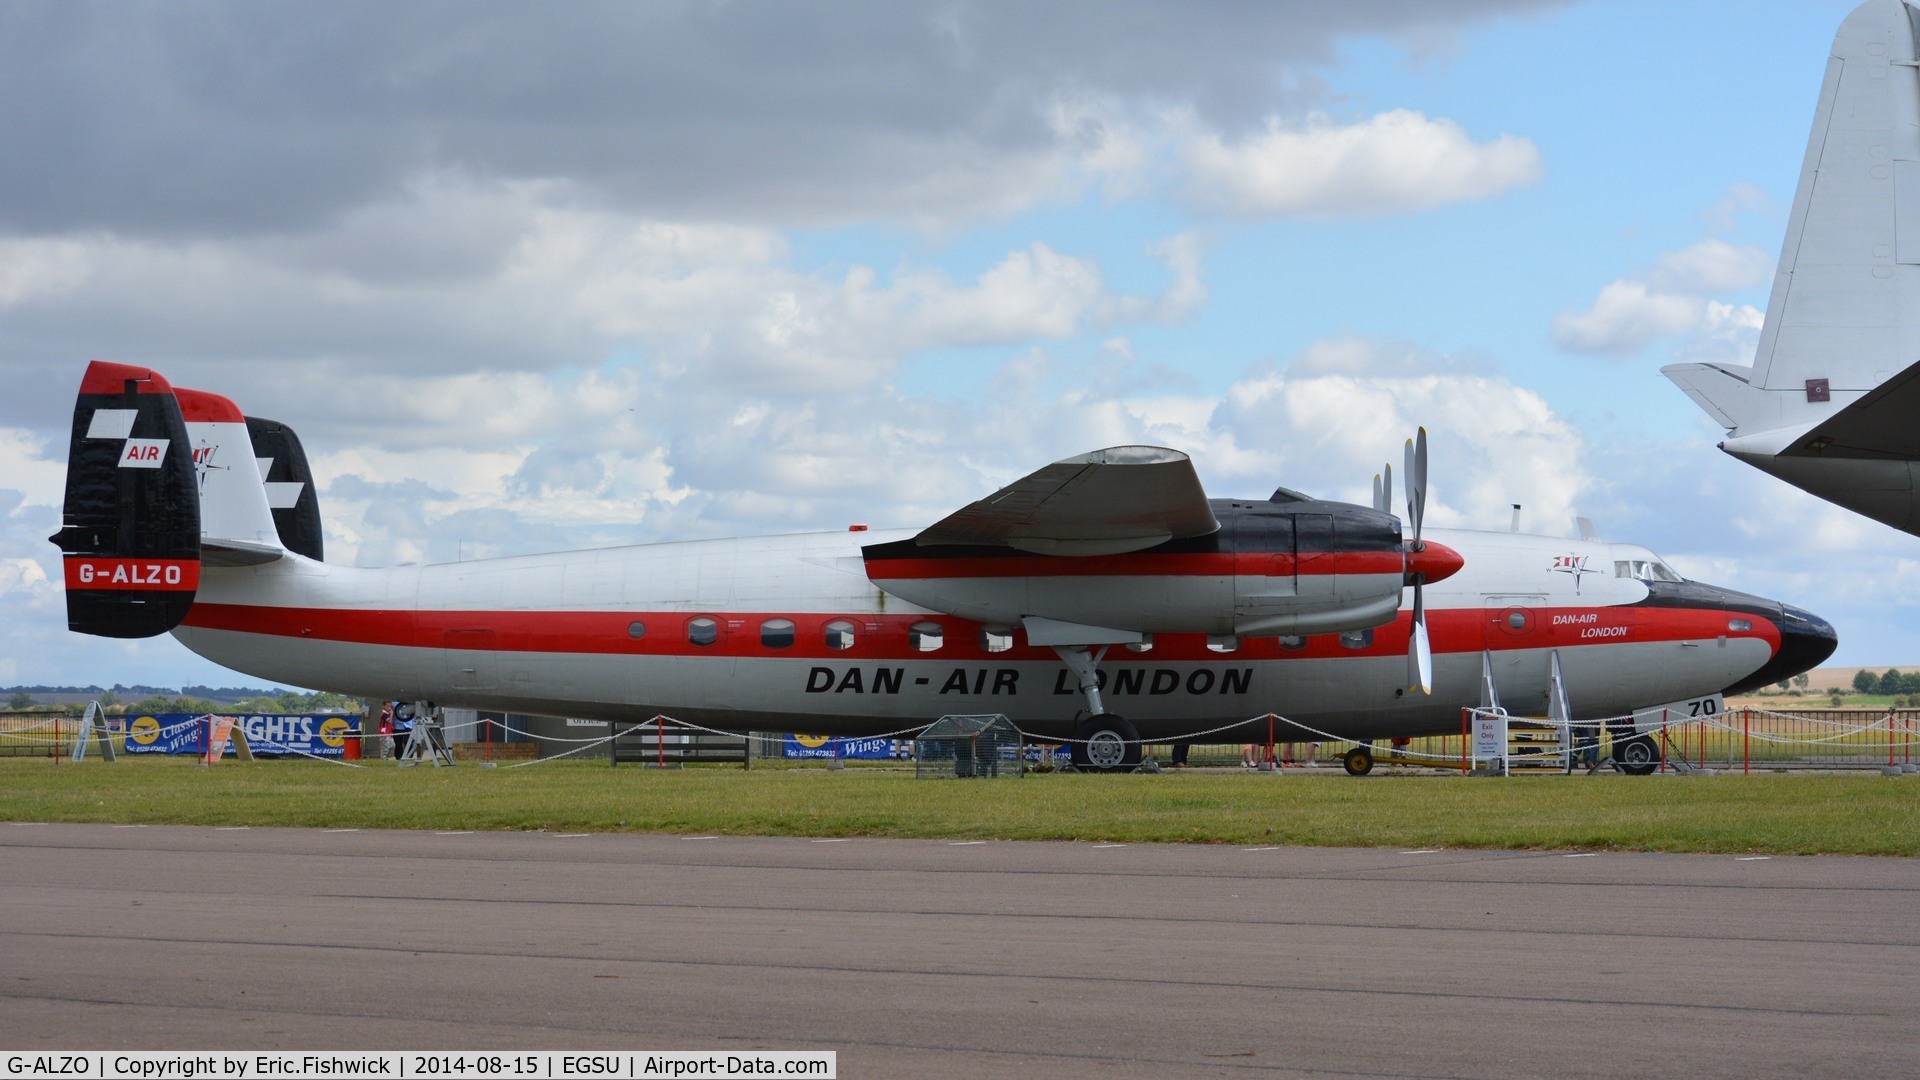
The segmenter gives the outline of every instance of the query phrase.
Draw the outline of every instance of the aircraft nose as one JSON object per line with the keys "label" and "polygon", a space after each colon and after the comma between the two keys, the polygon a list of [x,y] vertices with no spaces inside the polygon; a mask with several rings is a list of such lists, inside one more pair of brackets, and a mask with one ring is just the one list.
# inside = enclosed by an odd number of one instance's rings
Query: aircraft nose
{"label": "aircraft nose", "polygon": [[1774,657],[1760,669],[1725,692],[1733,693],[1777,683],[1817,667],[1837,649],[1837,634],[1831,623],[1815,614],[1791,605],[1781,604],[1782,614],[1773,620],[1780,630],[1781,644]]}

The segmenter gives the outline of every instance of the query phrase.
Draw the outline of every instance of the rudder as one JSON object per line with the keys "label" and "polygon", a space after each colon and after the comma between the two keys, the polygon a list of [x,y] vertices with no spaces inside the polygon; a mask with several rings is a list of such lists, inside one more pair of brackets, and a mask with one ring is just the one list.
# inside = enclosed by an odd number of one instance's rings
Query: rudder
{"label": "rudder", "polygon": [[200,579],[200,508],[188,431],[171,386],[156,371],[95,360],[84,375],[74,411],[61,531],[50,538],[62,551],[70,630],[99,636],[133,638],[157,636],[179,625],[191,607]]}

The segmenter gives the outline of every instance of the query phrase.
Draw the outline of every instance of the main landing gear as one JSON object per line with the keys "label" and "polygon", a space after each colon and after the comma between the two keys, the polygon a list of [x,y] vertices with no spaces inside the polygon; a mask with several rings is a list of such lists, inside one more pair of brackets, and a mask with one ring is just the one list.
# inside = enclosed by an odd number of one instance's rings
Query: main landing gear
{"label": "main landing gear", "polygon": [[1083,720],[1076,727],[1070,749],[1071,760],[1076,768],[1094,771],[1130,771],[1141,764],[1142,751],[1137,728],[1118,714],[1102,713]]}
{"label": "main landing gear", "polygon": [[1613,762],[1620,771],[1629,775],[1640,776],[1650,775],[1657,770],[1660,764],[1660,755],[1658,747],[1653,738],[1647,735],[1637,735],[1623,740],[1618,737],[1614,741],[1612,757]]}
{"label": "main landing gear", "polygon": [[1088,716],[1076,725],[1070,745],[1070,759],[1076,769],[1103,772],[1131,771],[1141,766],[1142,748],[1137,728],[1123,717],[1106,711],[1100,694],[1097,665],[1104,656],[1105,646],[1096,649],[1086,646],[1053,646],[1056,652],[1076,678],[1078,688],[1086,699]]}

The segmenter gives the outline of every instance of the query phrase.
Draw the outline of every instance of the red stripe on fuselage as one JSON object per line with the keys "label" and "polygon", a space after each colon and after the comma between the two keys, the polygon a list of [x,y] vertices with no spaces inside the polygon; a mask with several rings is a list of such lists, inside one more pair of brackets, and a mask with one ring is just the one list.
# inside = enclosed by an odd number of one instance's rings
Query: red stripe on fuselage
{"label": "red stripe on fuselage", "polygon": [[[980,623],[948,616],[759,612],[630,612],[424,611],[282,608],[197,602],[185,619],[185,626],[273,636],[403,647],[470,649],[539,653],[859,660],[1057,660],[1051,648],[1022,645],[989,652],[980,641]],[[1506,623],[1507,612],[1470,608],[1428,610],[1428,623],[1433,652],[1442,654],[1725,638],[1759,638],[1776,654],[1781,643],[1778,627],[1764,616],[1707,608],[1620,607],[1535,609],[1526,630],[1514,633]],[[1108,663],[1139,659],[1230,662],[1250,660],[1406,655],[1411,614],[1403,612],[1395,623],[1373,629],[1371,642],[1361,648],[1347,648],[1339,634],[1313,634],[1298,648],[1287,648],[1276,638],[1246,638],[1231,652],[1215,651],[1200,634],[1159,634],[1145,653],[1117,646],[1108,652]],[[761,623],[776,618],[794,623],[794,643],[782,649],[761,644]],[[909,627],[930,621],[944,628],[941,648],[924,652],[911,648]],[[840,620],[854,625],[854,645],[847,650],[831,649],[826,643],[826,624]],[[704,618],[716,621],[716,641],[703,647],[689,641],[689,623]],[[1728,627],[1735,618],[1748,621],[1750,629],[1736,632]],[[646,628],[639,638],[631,636],[630,627],[638,621]]]}
{"label": "red stripe on fuselage", "polygon": [[1321,553],[1228,552],[1135,554],[1104,556],[1039,556],[888,558],[869,558],[866,563],[868,578],[875,581],[974,578],[1129,576],[1203,576],[1207,577],[1325,575],[1399,575],[1405,573],[1405,557],[1398,551],[1337,551]]}

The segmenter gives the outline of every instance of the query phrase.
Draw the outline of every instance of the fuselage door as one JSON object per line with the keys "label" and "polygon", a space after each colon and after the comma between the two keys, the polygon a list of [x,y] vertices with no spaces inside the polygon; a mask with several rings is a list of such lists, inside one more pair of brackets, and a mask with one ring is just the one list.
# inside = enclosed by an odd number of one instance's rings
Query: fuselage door
{"label": "fuselage door", "polygon": [[456,690],[490,690],[496,687],[495,655],[497,648],[496,632],[491,629],[451,629],[444,632],[443,640],[449,685]]}

